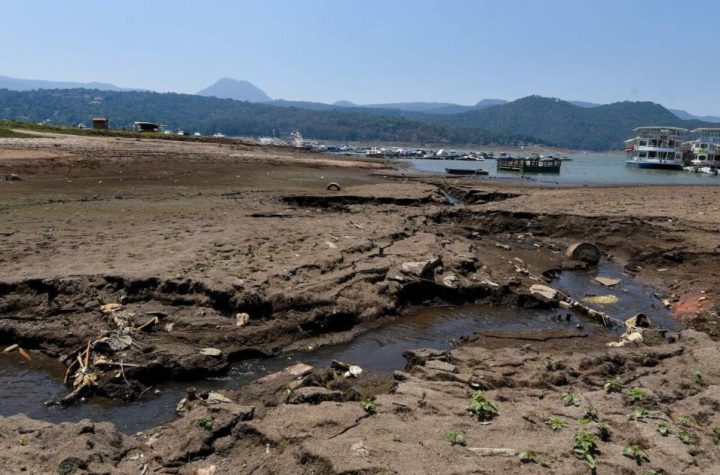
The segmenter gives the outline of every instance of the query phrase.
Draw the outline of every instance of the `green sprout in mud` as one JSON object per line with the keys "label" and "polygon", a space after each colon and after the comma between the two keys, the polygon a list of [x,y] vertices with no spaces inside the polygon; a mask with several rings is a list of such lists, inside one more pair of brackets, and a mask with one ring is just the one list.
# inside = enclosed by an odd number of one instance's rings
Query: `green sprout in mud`
{"label": "green sprout in mud", "polygon": [[715,445],[720,445],[720,427],[715,427],[711,432],[711,434],[712,440]]}
{"label": "green sprout in mud", "polygon": [[634,387],[628,391],[627,397],[628,401],[632,404],[645,400],[647,397],[647,392],[643,389],[638,387]]}
{"label": "green sprout in mud", "polygon": [[611,437],[611,434],[609,425],[605,423],[599,423],[595,425],[596,433],[600,439],[601,440],[605,442],[609,441]]}
{"label": "green sprout in mud", "polygon": [[628,418],[636,421],[644,419],[648,417],[649,417],[649,411],[643,407],[638,407],[634,409],[632,413],[628,415]]}
{"label": "green sprout in mud", "polygon": [[593,421],[598,421],[598,415],[597,410],[594,406],[589,406],[586,410],[582,418],[577,421],[582,425],[586,425]]}
{"label": "green sprout in mud", "polygon": [[646,453],[642,449],[640,445],[636,443],[632,443],[625,447],[624,447],[622,452],[623,456],[633,459],[637,465],[641,465],[645,461],[649,460]]}
{"label": "green sprout in mud", "polygon": [[694,379],[697,384],[702,385],[703,383],[703,378],[701,373],[697,370],[696,370],[694,374]]}
{"label": "green sprout in mud", "polygon": [[689,429],[683,428],[678,433],[678,437],[681,442],[686,445],[690,444],[693,440],[695,438],[695,434],[691,431]]}
{"label": "green sprout in mud", "polygon": [[597,435],[589,432],[579,431],[574,434],[574,445],[573,449],[574,453],[585,459],[591,469],[594,470],[597,468],[597,463],[595,456],[597,453]]}
{"label": "green sprout in mud", "polygon": [[565,406],[580,406],[581,402],[580,398],[576,393],[571,391],[572,392],[563,393],[562,398],[563,403],[564,401]]}
{"label": "green sprout in mud", "polygon": [[525,463],[531,463],[536,462],[536,456],[537,456],[536,452],[529,450],[528,451],[524,451],[519,454],[519,458],[520,462]]}
{"label": "green sprout in mud", "polygon": [[558,431],[566,427],[567,426],[567,422],[563,418],[559,417],[552,417],[547,419],[546,424],[554,431]]}
{"label": "green sprout in mud", "polygon": [[498,415],[498,413],[496,405],[485,397],[482,391],[476,391],[473,395],[471,400],[466,409],[469,412],[476,416],[479,421],[491,420]]}
{"label": "green sprout in mud", "polygon": [[445,438],[453,445],[459,445],[463,447],[467,445],[466,439],[463,433],[458,431],[450,430],[445,433]]}
{"label": "green sprout in mud", "polygon": [[677,423],[680,425],[685,426],[690,426],[691,422],[689,417],[687,416],[682,416],[682,417],[678,419]]}
{"label": "green sprout in mud", "polygon": [[201,419],[199,423],[199,426],[208,431],[211,431],[213,428],[214,419],[212,417],[206,416]]}
{"label": "green sprout in mud", "polygon": [[360,404],[362,409],[368,414],[372,415],[377,413],[377,403],[371,399],[364,399]]}
{"label": "green sprout in mud", "polygon": [[610,394],[611,393],[620,393],[622,389],[622,386],[619,380],[619,378],[615,378],[605,383],[603,387],[606,393]]}
{"label": "green sprout in mud", "polygon": [[558,362],[554,361],[552,357],[548,356],[545,359],[545,364],[546,370],[551,372],[556,371],[561,368],[561,366]]}
{"label": "green sprout in mud", "polygon": [[657,429],[658,431],[662,437],[667,437],[670,433],[671,432],[669,427],[667,423],[661,422],[657,424]]}

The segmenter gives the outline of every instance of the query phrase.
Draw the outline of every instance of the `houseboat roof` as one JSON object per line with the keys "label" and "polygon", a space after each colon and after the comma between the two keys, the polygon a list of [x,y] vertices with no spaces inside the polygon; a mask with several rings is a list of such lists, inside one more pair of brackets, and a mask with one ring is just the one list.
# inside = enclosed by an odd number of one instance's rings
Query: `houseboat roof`
{"label": "houseboat roof", "polygon": [[697,128],[692,130],[691,132],[695,134],[703,134],[701,133],[710,134],[715,134],[720,135],[720,127],[716,127],[718,128]]}
{"label": "houseboat roof", "polygon": [[638,127],[634,129],[633,129],[636,133],[643,130],[650,130],[652,129],[673,131],[682,133],[687,132],[687,129],[681,127],[663,126],[641,126],[643,127]]}

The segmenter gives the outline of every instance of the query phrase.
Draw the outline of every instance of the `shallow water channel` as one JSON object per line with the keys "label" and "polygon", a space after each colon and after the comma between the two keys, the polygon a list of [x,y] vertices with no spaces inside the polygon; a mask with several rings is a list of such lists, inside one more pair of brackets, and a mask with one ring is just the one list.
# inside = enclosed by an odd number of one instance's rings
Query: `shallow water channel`
{"label": "shallow water channel", "polygon": [[[299,361],[318,367],[328,366],[333,359],[361,365],[366,371],[387,372],[404,368],[405,362],[402,353],[407,350],[421,348],[451,349],[454,339],[477,331],[488,330],[518,333],[540,329],[559,328],[573,328],[580,323],[587,334],[608,331],[583,316],[574,314],[569,322],[555,317],[567,310],[535,310],[492,307],[484,305],[465,305],[458,307],[420,308],[370,330],[347,343],[322,347],[314,352],[298,352],[261,360],[248,360],[235,364],[226,375],[193,382],[170,382],[158,387],[158,392],[146,400],[124,403],[97,398],[65,408],[44,405],[44,401],[57,400],[67,394],[67,389],[62,383],[65,368],[56,360],[35,353],[33,362],[27,362],[16,354],[0,356],[0,415],[7,416],[22,413],[34,418],[55,422],[72,421],[88,418],[97,421],[111,421],[123,432],[132,433],[150,428],[174,418],[174,407],[189,385],[204,389],[236,389],[260,377]],[[612,264],[602,264],[595,272],[564,272],[551,284],[578,299],[590,294],[618,296],[617,303],[597,307],[618,318],[626,319],[641,311],[648,314],[657,326],[676,331],[682,326],[671,318],[652,288],[635,281]],[[592,280],[597,276],[619,278],[622,282],[610,289]]]}

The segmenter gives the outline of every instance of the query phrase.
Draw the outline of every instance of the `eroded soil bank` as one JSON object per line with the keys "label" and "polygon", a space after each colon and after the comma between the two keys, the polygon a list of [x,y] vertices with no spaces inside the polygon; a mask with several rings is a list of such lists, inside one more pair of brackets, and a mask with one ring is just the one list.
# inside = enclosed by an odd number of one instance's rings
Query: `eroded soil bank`
{"label": "eroded soil bank", "polygon": [[[224,373],[236,361],[348,340],[362,330],[418,305],[480,303],[499,306],[540,307],[549,305],[529,293],[531,284],[556,282],[558,271],[569,266],[562,253],[572,240],[587,239],[600,245],[604,260],[658,289],[657,301],[671,304],[674,316],[717,337],[716,291],[719,212],[706,205],[717,200],[715,188],[663,187],[551,189],[461,180],[410,180],[373,162],[357,162],[289,150],[226,144],[202,144],[62,137],[4,141],[0,147],[0,177],[13,173],[23,179],[0,182],[0,260],[4,268],[0,290],[0,341],[55,357],[81,360],[68,374],[89,361],[102,372],[78,396],[100,395],[131,400],[146,395],[159,381],[191,379]],[[37,472],[65,470],[134,473],[152,470],[187,473],[214,465],[219,473],[454,473],[514,471],[576,473],[588,465],[573,455],[573,433],[606,422],[613,438],[597,442],[598,471],[640,473],[647,467],[707,474],[717,464],[711,430],[717,426],[716,344],[704,334],[685,332],[672,344],[659,334],[645,346],[609,350],[607,339],[575,328],[570,335],[477,335],[452,352],[413,352],[406,372],[389,379],[368,374],[350,381],[336,371],[299,369],[254,383],[211,405],[201,396],[189,402],[186,416],[135,437],[124,436],[108,424],[79,423],[56,426],[17,416],[0,420],[5,466]],[[475,420],[464,411],[471,394],[481,388],[500,412],[489,424]],[[503,448],[507,451],[470,450],[444,440],[446,431],[463,432],[470,449]],[[624,445],[639,445],[650,460],[640,457],[641,467],[621,453]],[[576,422],[592,404],[600,420],[583,427]],[[601,385],[617,376],[624,392],[605,394]],[[627,402],[627,392],[636,385],[647,392],[643,401]],[[562,393],[577,391],[581,406],[564,407]],[[567,427],[554,432],[545,422],[553,416],[567,419]],[[360,401],[376,395],[377,415],[362,409]],[[640,403],[653,417],[628,420]],[[631,307],[611,309],[620,320],[632,316]],[[670,426],[668,438],[657,433],[658,421]],[[448,203],[446,192],[464,202],[460,207]],[[339,182],[342,191],[326,191],[329,182]],[[535,453],[522,464],[519,452]],[[686,445],[677,435],[693,432]],[[50,449],[63,432],[63,446]]]}

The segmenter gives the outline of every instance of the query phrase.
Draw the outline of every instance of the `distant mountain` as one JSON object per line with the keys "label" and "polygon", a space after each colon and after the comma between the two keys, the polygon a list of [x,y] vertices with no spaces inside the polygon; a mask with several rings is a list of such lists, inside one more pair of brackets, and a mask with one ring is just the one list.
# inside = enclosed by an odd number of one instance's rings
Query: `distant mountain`
{"label": "distant mountain", "polygon": [[333,104],[334,106],[343,107],[356,107],[358,106],[354,103],[350,101],[345,100],[341,100],[334,103]]}
{"label": "distant mountain", "polygon": [[267,102],[272,100],[265,92],[248,81],[242,80],[237,80],[229,78],[222,78],[210,86],[198,92],[197,95],[202,96],[210,96],[225,99],[231,99],[250,102]]}
{"label": "distant mountain", "polygon": [[603,104],[591,103],[593,102],[579,101],[566,101],[573,105],[580,107],[587,108],[591,108],[596,107],[601,105]]}
{"label": "distant mountain", "polygon": [[500,99],[484,99],[476,103],[474,107],[476,109],[482,109],[496,106],[506,104],[508,101]]}
{"label": "distant mountain", "polygon": [[703,122],[695,120],[691,121],[683,121],[661,105],[649,102],[622,102],[592,107],[580,107],[559,99],[536,96],[529,96],[503,105],[447,116],[432,116],[431,120],[452,125],[510,134],[522,133],[565,148],[593,150],[616,150],[621,148],[624,140],[631,134],[633,128],[644,125],[656,125],[679,126],[689,128],[703,126]]}
{"label": "distant mountain", "polygon": [[72,89],[77,88],[94,89],[112,91],[128,91],[132,89],[121,88],[112,84],[97,82],[91,82],[85,83],[77,82],[57,81],[26,79],[14,78],[0,75],[0,89],[7,89],[17,91],[25,91],[41,89]]}
{"label": "distant mountain", "polygon": [[701,120],[707,122],[716,123],[720,123],[720,117],[716,116],[699,116],[693,115],[684,110],[674,109],[669,109],[671,112],[681,119],[686,120]]}
{"label": "distant mountain", "polygon": [[143,92],[92,91],[85,89],[12,91],[0,90],[0,119],[19,119],[35,122],[49,119],[56,124],[75,124],[88,121],[93,116],[107,116],[114,127],[131,127],[134,121],[150,121],[165,124],[172,130],[198,131],[205,134],[222,133],[226,135],[253,136],[285,136],[297,128],[306,137],[314,139],[344,141],[379,141],[400,143],[469,145],[496,144],[511,144],[537,141],[526,135],[511,135],[411,119],[396,115],[378,114],[362,108],[346,109],[325,104],[326,110],[312,110],[296,107],[280,107],[271,103],[256,103],[186,94]]}

